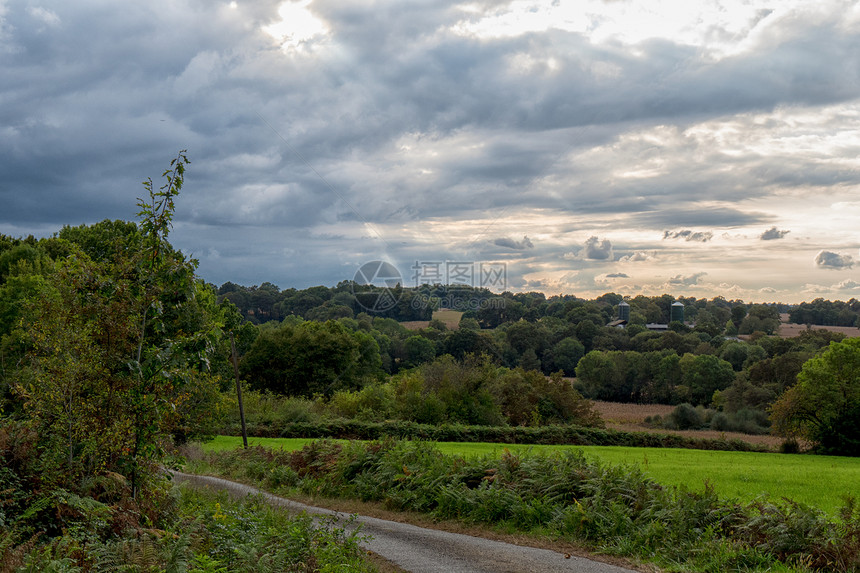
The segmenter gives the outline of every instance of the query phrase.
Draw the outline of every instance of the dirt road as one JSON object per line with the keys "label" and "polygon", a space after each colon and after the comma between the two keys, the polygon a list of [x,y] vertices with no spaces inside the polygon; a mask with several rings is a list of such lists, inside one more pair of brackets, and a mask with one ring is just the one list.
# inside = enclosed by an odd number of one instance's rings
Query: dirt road
{"label": "dirt road", "polygon": [[[636,573],[631,570],[553,551],[522,546],[465,535],[425,528],[371,517],[359,516],[356,522],[362,524],[362,533],[373,538],[362,544],[364,548],[374,552],[407,571],[418,573],[547,573],[566,572],[589,573]],[[237,496],[260,494],[271,504],[314,515],[333,515],[337,512],[303,504],[270,494],[249,486],[218,478],[174,472],[175,481],[186,481],[196,486],[224,489]]]}

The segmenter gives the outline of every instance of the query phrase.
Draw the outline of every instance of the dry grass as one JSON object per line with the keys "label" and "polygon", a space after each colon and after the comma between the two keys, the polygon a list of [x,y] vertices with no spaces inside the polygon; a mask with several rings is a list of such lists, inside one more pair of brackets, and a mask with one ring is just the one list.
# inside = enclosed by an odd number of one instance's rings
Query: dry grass
{"label": "dry grass", "polygon": [[711,439],[738,439],[748,443],[765,445],[772,449],[777,449],[782,442],[780,437],[769,435],[752,435],[733,432],[722,432],[710,430],[669,430],[649,427],[644,424],[645,417],[659,415],[664,418],[674,410],[674,406],[654,404],[630,404],[594,401],[595,410],[599,412],[606,423],[607,428],[626,431],[682,435],[680,436]]}
{"label": "dry grass", "polygon": [[[462,316],[463,312],[447,309],[444,309],[433,312],[433,319],[442,321],[446,326],[448,330],[457,330],[459,327],[459,323]],[[420,330],[429,327],[429,321],[407,321],[405,322],[401,322],[401,325],[410,330]]]}
{"label": "dry grass", "polygon": [[445,323],[449,330],[455,330],[459,328],[459,323],[461,318],[464,313],[463,312],[447,309],[444,309],[433,312],[433,319],[441,321]]}
{"label": "dry grass", "polygon": [[782,313],[780,316],[781,324],[778,333],[783,338],[795,337],[799,335],[803,332],[809,329],[816,330],[824,330],[841,333],[848,337],[860,337],[860,328],[856,327],[823,326],[817,325],[810,325],[789,323],[788,313]]}

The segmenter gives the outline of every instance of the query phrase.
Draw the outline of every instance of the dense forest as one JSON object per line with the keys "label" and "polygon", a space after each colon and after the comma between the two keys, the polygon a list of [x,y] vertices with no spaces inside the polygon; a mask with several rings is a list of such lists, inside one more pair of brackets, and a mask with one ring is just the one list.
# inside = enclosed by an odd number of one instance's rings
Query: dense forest
{"label": "dense forest", "polygon": [[[537,292],[493,294],[485,289],[431,285],[396,290],[401,303],[384,312],[367,312],[355,292],[370,296],[375,288],[345,281],[332,288],[289,289],[282,291],[270,283],[248,288],[227,282],[218,289],[219,300],[233,302],[247,321],[262,325],[242,364],[243,375],[252,386],[280,393],[299,394],[357,392],[368,384],[386,386],[388,374],[396,387],[400,372],[450,356],[457,360],[480,355],[501,368],[575,377],[574,388],[587,398],[624,402],[698,405],[700,412],[659,423],[767,433],[770,424],[769,410],[780,395],[795,384],[803,364],[833,342],[842,340],[844,335],[812,327],[818,317],[839,316],[856,325],[860,319],[860,301],[833,302],[820,299],[794,307],[778,304],[748,304],[736,300],[638,296],[625,298],[611,292],[590,301],[572,295],[547,297]],[[338,359],[351,368],[329,368],[314,375],[299,370],[298,364],[322,363],[306,355],[314,349],[302,342],[304,329],[341,339],[330,347],[344,349]],[[426,320],[442,306],[463,311],[458,328],[450,329],[439,320],[430,320],[424,328],[407,328],[394,319]],[[776,336],[782,312],[811,326],[797,337],[787,339]],[[629,318],[623,328],[609,326],[619,315],[620,302],[628,304]],[[673,303],[684,304],[684,321],[670,321]],[[353,360],[344,355],[349,348],[364,348]],[[453,421],[474,423],[478,421],[461,416]],[[337,359],[338,352],[324,352],[330,361]],[[377,410],[378,417],[390,414],[388,409]],[[314,389],[302,381],[315,379]],[[375,289],[380,297],[385,289]]]}

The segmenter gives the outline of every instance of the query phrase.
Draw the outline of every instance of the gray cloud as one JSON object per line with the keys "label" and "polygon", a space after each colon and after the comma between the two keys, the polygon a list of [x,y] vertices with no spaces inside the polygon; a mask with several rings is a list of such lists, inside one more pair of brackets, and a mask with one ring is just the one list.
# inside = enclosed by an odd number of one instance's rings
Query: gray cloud
{"label": "gray cloud", "polygon": [[534,245],[528,236],[524,236],[521,242],[508,238],[498,238],[493,241],[494,245],[516,250],[534,249]]}
{"label": "gray cloud", "polygon": [[761,240],[775,240],[784,238],[790,231],[788,230],[780,230],[775,226],[762,233],[760,237]]}
{"label": "gray cloud", "polygon": [[688,229],[677,231],[664,231],[663,239],[684,239],[685,241],[702,242],[707,242],[713,237],[713,233],[709,231],[701,232],[695,232]]}
{"label": "gray cloud", "polygon": [[[662,206],[659,210],[651,210],[634,214],[633,219],[637,224],[653,228],[670,226],[693,227],[709,226],[714,227],[731,227],[756,224],[769,220],[769,216],[758,213],[751,213],[732,208],[703,208],[693,203],[684,207],[678,207],[679,202],[687,202],[690,198],[686,191],[679,191],[678,195],[667,198],[667,202],[673,205]],[[716,179],[720,178],[716,173],[712,175]],[[734,194],[730,193],[723,196],[730,197]]]}
{"label": "gray cloud", "polygon": [[820,268],[837,269],[851,268],[854,262],[852,257],[849,255],[844,255],[830,251],[822,250],[816,256],[814,260],[815,264]]}
{"label": "gray cloud", "polygon": [[834,289],[839,290],[855,290],[860,289],[860,283],[854,280],[850,279],[846,279],[837,284],[833,286]]}
{"label": "gray cloud", "polygon": [[586,240],[584,247],[584,258],[591,260],[611,260],[612,256],[612,245],[609,239],[600,240],[597,236],[593,236]]}
{"label": "gray cloud", "polygon": [[676,275],[670,278],[667,282],[667,284],[675,286],[692,286],[698,284],[699,279],[700,279],[708,274],[705,272],[698,272],[691,275]]}
{"label": "gray cloud", "polygon": [[[133,219],[141,179],[157,176],[179,149],[187,148],[193,163],[177,207],[175,241],[182,250],[201,254],[201,271],[207,279],[248,283],[272,280],[284,286],[331,284],[348,277],[345,268],[387,254],[407,260],[428,247],[408,231],[427,221],[438,224],[434,255],[464,256],[448,244],[448,227],[471,221],[501,222],[536,213],[556,228],[534,231],[518,220],[476,242],[475,251],[495,246],[503,258],[525,251],[548,270],[560,257],[549,245],[567,245],[593,235],[573,259],[612,260],[612,243],[596,238],[611,233],[626,261],[646,262],[678,246],[626,238],[642,230],[675,234],[664,238],[713,244],[711,229],[735,228],[749,236],[781,221],[750,208],[775,194],[832,195],[860,184],[855,149],[838,143],[822,151],[790,147],[771,154],[761,142],[821,140],[841,130],[856,130],[851,109],[837,107],[821,116],[822,105],[854,106],[860,97],[860,37],[844,23],[840,4],[752,17],[744,32],[712,29],[711,38],[744,38],[749,48],[715,60],[706,47],[682,40],[648,39],[631,46],[558,29],[482,39],[458,33],[455,27],[504,8],[484,1],[468,14],[451,2],[403,4],[386,0],[369,5],[316,0],[308,7],[332,32],[292,53],[283,53],[260,27],[278,21],[279,0],[240,3],[154,0],[137,4],[44,0],[36,4],[5,2],[0,20],[0,200],[0,232],[28,233],[107,218]],[[793,113],[814,118],[814,133],[804,132],[809,121],[794,121]],[[526,228],[541,241],[509,239]],[[698,269],[696,259],[676,259],[679,264]]]}
{"label": "gray cloud", "polygon": [[628,274],[622,273],[612,273],[605,275],[607,279],[608,278],[629,278]]}

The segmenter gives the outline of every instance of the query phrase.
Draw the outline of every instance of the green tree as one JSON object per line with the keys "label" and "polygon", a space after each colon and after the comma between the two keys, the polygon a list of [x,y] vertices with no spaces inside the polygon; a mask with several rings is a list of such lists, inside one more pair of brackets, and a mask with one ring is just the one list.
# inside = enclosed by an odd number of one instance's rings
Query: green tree
{"label": "green tree", "polygon": [[519,366],[528,371],[536,371],[540,370],[541,362],[533,348],[528,348],[520,358]]}
{"label": "green tree", "polygon": [[804,438],[814,443],[822,453],[860,456],[860,338],[851,338],[840,342],[834,342],[821,354],[806,361],[797,377],[797,384],[786,391],[772,407],[772,419],[776,433],[784,436]]}
{"label": "green tree", "polygon": [[174,201],[182,186],[187,159],[183,150],[163,174],[166,183],[156,191],[150,179],[143,183],[150,196],[138,202],[141,231],[136,240],[123,246],[111,243],[109,260],[95,261],[76,245],[47,278],[44,289],[26,305],[23,328],[30,347],[29,366],[21,371],[15,389],[46,441],[45,466],[65,464],[63,478],[69,480],[108,469],[126,475],[135,498],[156,475],[178,424],[186,423],[180,433],[187,437],[195,432],[189,408],[213,409],[215,387],[206,374],[210,352],[218,331],[211,312],[215,300],[209,287],[194,278],[195,263],[174,250],[167,241],[174,209]]}
{"label": "green tree", "polygon": [[434,359],[436,355],[435,345],[431,340],[419,335],[414,335],[404,340],[404,347],[406,354],[406,367],[414,367]]}
{"label": "green tree", "polygon": [[[615,400],[623,391],[626,380],[626,366],[621,359],[620,352],[592,351],[583,356],[576,368],[577,383],[586,397],[591,399],[606,400]],[[623,401],[623,397],[618,401]]]}
{"label": "green tree", "polygon": [[689,388],[691,401],[695,405],[707,405],[711,402],[714,392],[729,387],[735,378],[735,374],[731,364],[713,355],[700,355],[686,354],[679,360],[679,366],[681,370],[683,383]]}
{"label": "green tree", "polygon": [[720,358],[730,363],[735,371],[739,371],[743,369],[743,366],[749,355],[749,345],[745,343],[732,341],[725,344],[719,355]]}
{"label": "green tree", "polygon": [[351,332],[339,322],[329,321],[323,323],[310,321],[294,324],[286,321],[275,329],[262,329],[240,364],[240,372],[253,388],[294,396],[310,396],[316,393],[330,395],[338,390],[356,388],[380,374],[382,365],[378,344],[370,334],[362,331]]}
{"label": "green tree", "polygon": [[747,308],[743,303],[734,305],[731,309],[731,320],[734,325],[736,329],[739,328],[743,320],[747,315]]}
{"label": "green tree", "polygon": [[567,337],[555,344],[550,351],[551,361],[551,370],[562,370],[566,376],[574,376],[577,365],[585,353],[583,344],[573,337]]}

